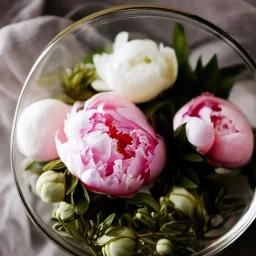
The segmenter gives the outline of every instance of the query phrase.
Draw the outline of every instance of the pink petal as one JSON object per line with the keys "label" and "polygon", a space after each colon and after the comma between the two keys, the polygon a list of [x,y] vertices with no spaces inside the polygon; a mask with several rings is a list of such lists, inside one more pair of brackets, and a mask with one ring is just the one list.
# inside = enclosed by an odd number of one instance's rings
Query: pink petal
{"label": "pink petal", "polygon": [[97,94],[91,98],[86,103],[86,109],[99,109],[99,107],[103,107],[103,111],[107,111],[113,115],[117,120],[132,124],[135,127],[139,127],[143,129],[153,136],[155,136],[153,129],[147,121],[144,114],[143,113],[136,105],[129,101],[123,96],[118,93],[114,92],[104,92],[106,93],[101,93]]}
{"label": "pink petal", "polygon": [[[69,141],[65,143],[61,143],[61,142],[58,138],[58,134],[55,139],[56,143],[56,147],[60,158],[65,164],[71,173],[77,177],[80,178],[83,173],[83,172],[89,167],[84,165],[81,157],[81,153],[84,148],[83,144],[81,142],[74,140],[69,140]],[[96,165],[92,162],[90,162],[90,167],[94,167]]]}
{"label": "pink petal", "polygon": [[166,147],[164,140],[161,136],[158,135],[157,137],[158,141],[158,144],[155,149],[153,159],[149,167],[150,169],[150,175],[146,183],[147,184],[151,182],[157,178],[159,176],[165,165],[167,156]]}
{"label": "pink petal", "polygon": [[112,139],[105,133],[100,132],[102,131],[94,131],[96,132],[92,132],[86,135],[84,139],[84,144],[91,148],[91,150],[93,154],[94,160],[96,164],[100,161],[105,162],[106,162],[110,159],[112,147]]}
{"label": "pink petal", "polygon": [[233,168],[242,166],[247,163],[250,159],[252,154],[253,148],[253,138],[252,133],[247,134],[239,133],[231,134],[225,136],[219,136],[216,138],[212,148],[208,153],[210,159],[214,161],[222,167]]}
{"label": "pink petal", "polygon": [[132,178],[132,176],[127,174],[122,175],[122,179],[121,181],[116,177],[110,176],[106,177],[106,179],[101,178],[97,171],[90,169],[83,173],[82,177],[81,175],[81,180],[89,190],[100,193],[108,194],[116,196],[124,196],[135,193],[141,186],[142,184],[142,180],[141,182],[139,178]]}
{"label": "pink petal", "polygon": [[130,161],[130,166],[128,167],[127,174],[131,174],[133,177],[137,177],[140,175],[149,171],[148,164],[148,159],[146,158],[144,153],[142,149],[140,147],[137,151],[136,149],[136,156],[132,158],[131,163]]}

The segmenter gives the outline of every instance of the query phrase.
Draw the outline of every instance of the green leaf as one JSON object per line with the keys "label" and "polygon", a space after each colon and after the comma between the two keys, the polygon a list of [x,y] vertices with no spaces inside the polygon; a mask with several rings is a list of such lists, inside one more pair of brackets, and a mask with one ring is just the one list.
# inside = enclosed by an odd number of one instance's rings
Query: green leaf
{"label": "green leaf", "polygon": [[164,102],[166,103],[164,104],[163,104],[159,110],[159,112],[163,113],[166,117],[168,120],[172,122],[173,117],[175,113],[175,111],[174,106],[172,101],[168,100]]}
{"label": "green leaf", "polygon": [[159,134],[162,135],[165,141],[166,145],[171,145],[172,143],[172,138],[173,134],[172,133],[173,129],[172,124],[172,118],[171,120],[167,118],[164,114],[160,112],[157,117],[157,129],[156,129]]}
{"label": "green leaf", "polygon": [[61,159],[57,159],[57,160],[52,161],[45,165],[43,169],[44,173],[46,171],[52,170],[55,171],[59,171],[64,169],[65,168],[66,170],[66,167],[64,163],[63,163]]}
{"label": "green leaf", "polygon": [[105,226],[110,227],[114,219],[116,214],[114,213],[110,215],[100,224],[99,223],[99,228],[101,226]]}
{"label": "green leaf", "polygon": [[82,62],[80,62],[73,68],[67,68],[61,77],[62,86],[64,91],[67,96],[59,96],[60,99],[69,104],[72,104],[72,101],[82,101],[86,100],[94,95],[96,93],[94,92],[90,85],[97,77],[96,71],[94,66],[93,65],[89,65]]}
{"label": "green leaf", "polygon": [[202,57],[200,56],[197,62],[197,64],[195,70],[196,71],[194,71],[197,76],[199,75],[203,68],[202,59]]}
{"label": "green leaf", "polygon": [[220,73],[222,77],[233,77],[237,76],[246,70],[246,66],[243,64],[235,64],[235,65],[223,68],[220,69]]}
{"label": "green leaf", "polygon": [[105,235],[109,236],[118,237],[121,235],[124,230],[124,227],[111,227],[107,229],[105,233]]}
{"label": "green leaf", "polygon": [[79,72],[75,74],[74,75],[71,80],[70,83],[71,87],[76,87],[80,85],[82,81],[83,77],[84,79],[84,74],[83,72]]}
{"label": "green leaf", "polygon": [[224,77],[220,79],[219,86],[215,94],[215,95],[219,97],[226,98],[229,96],[229,93],[232,88],[234,84],[234,82],[232,78],[228,77]]}
{"label": "green leaf", "polygon": [[175,139],[177,139],[178,140],[180,144],[184,144],[186,140],[186,123],[185,123],[181,125],[175,130],[174,135]]}
{"label": "green leaf", "polygon": [[222,200],[219,201],[218,205],[216,205],[218,213],[224,217],[225,218],[226,218],[236,213],[244,210],[246,206],[246,205],[245,201],[241,198],[235,196],[229,195],[225,195]]}
{"label": "green leaf", "polygon": [[77,214],[83,214],[88,210],[90,203],[90,199],[87,191],[85,187],[79,182],[76,187],[76,189],[71,192],[71,204],[73,205],[74,209]]}
{"label": "green leaf", "polygon": [[148,214],[140,213],[142,212],[138,212],[136,213],[134,218],[145,225],[146,226],[150,229],[152,229],[154,224],[153,219]]}
{"label": "green leaf", "polygon": [[198,186],[200,185],[200,180],[198,176],[195,171],[191,170],[193,169],[188,168],[188,169],[182,172],[183,176],[184,176],[193,182]]}
{"label": "green leaf", "polygon": [[220,72],[218,66],[218,62],[217,57],[215,54],[212,58],[204,68],[202,69],[198,78],[198,86],[201,86],[201,91],[206,91],[214,94],[216,92],[219,85],[220,79]]}
{"label": "green leaf", "polygon": [[184,28],[181,24],[177,23],[176,22],[174,29],[172,41],[174,50],[175,50],[179,66],[188,63],[189,53],[189,48],[185,33]]}
{"label": "green leaf", "polygon": [[189,221],[179,221],[175,220],[164,224],[159,231],[165,233],[165,235],[169,233],[168,237],[169,236],[178,235],[188,231],[191,225],[191,222]]}
{"label": "green leaf", "polygon": [[185,188],[189,189],[198,188],[198,186],[193,182],[187,178],[183,176],[181,176],[175,185]]}
{"label": "green leaf", "polygon": [[159,101],[159,100],[157,101],[149,102],[147,107],[144,111],[145,116],[148,118],[154,114],[159,110],[160,110],[164,107],[165,107],[168,108],[163,110],[167,110],[168,114],[173,113],[173,107],[172,102],[168,100],[169,101]]}
{"label": "green leaf", "polygon": [[29,163],[28,164],[25,168],[26,172],[28,170],[42,170],[45,164],[46,166],[47,162],[43,162],[33,161]]}
{"label": "green leaf", "polygon": [[90,221],[86,223],[88,223],[88,228],[87,235],[90,240],[92,237],[93,237],[97,230],[96,224],[93,222],[95,221],[89,220]]}
{"label": "green leaf", "polygon": [[185,161],[194,162],[200,162],[204,161],[204,159],[200,154],[196,153],[190,153],[185,155],[181,158]]}
{"label": "green leaf", "polygon": [[215,199],[215,206],[218,207],[221,203],[224,198],[227,194],[227,188],[228,187],[224,186],[220,189],[220,191],[218,195]]}
{"label": "green leaf", "polygon": [[75,221],[68,223],[59,224],[61,223],[55,224],[53,228],[59,232],[60,232],[64,235],[72,238],[78,241],[85,243],[87,245],[85,240],[81,233],[80,235],[78,224],[77,226],[77,224],[78,220],[75,220]]}
{"label": "green leaf", "polygon": [[70,97],[69,96],[65,94],[62,94],[57,97],[55,98],[69,105],[73,105],[75,102],[75,100]]}
{"label": "green leaf", "polygon": [[160,207],[158,203],[152,196],[152,195],[145,193],[137,193],[133,198],[128,200],[129,203],[131,204],[140,205],[140,204],[144,205],[148,205],[153,208],[156,212],[159,212],[160,208]]}
{"label": "green leaf", "polygon": [[138,212],[146,215],[150,217],[151,217],[147,208],[148,207],[143,207],[141,208],[140,208],[136,211]]}
{"label": "green leaf", "polygon": [[112,224],[116,215],[114,212],[113,214],[109,215],[103,222],[99,224],[98,229],[101,231],[105,232],[105,230],[107,230]]}
{"label": "green leaf", "polygon": [[126,226],[130,227],[131,226],[137,228],[138,228],[138,224],[137,226],[136,223],[130,213],[126,213],[122,214],[118,220],[118,224],[121,226]]}
{"label": "green leaf", "polygon": [[78,179],[73,175],[71,173],[69,170],[66,170],[64,174],[65,174],[66,186],[66,195],[68,195],[74,190],[78,183]]}
{"label": "green leaf", "polygon": [[209,215],[213,213],[214,211],[214,205],[211,198],[211,193],[210,195],[209,191],[205,190],[203,190],[201,195],[201,199],[204,207],[207,212]]}

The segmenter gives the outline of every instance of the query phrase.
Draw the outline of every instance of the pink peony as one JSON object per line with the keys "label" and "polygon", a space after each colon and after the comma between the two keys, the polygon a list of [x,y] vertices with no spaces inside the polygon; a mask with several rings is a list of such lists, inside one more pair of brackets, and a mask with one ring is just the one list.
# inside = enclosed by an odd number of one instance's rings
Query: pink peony
{"label": "pink peony", "polygon": [[187,137],[189,142],[194,145],[201,154],[205,154],[210,163],[216,166],[231,168],[239,167],[247,163],[250,159],[252,154],[254,143],[252,130],[247,119],[239,109],[228,101],[215,97],[205,92],[203,95],[193,99],[181,108],[176,114],[173,121],[174,129],[184,123],[187,123],[186,128]]}
{"label": "pink peony", "polygon": [[81,111],[81,105],[75,104],[71,112],[68,116],[63,130],[59,130],[56,136],[56,144],[59,156],[66,165],[69,170],[91,191],[124,197],[133,195],[143,184],[151,182],[159,175],[165,164],[166,156],[166,149],[164,141],[160,136],[156,134],[146,119],[143,113],[132,103],[118,94],[113,92],[99,93],[86,102],[83,109]]}

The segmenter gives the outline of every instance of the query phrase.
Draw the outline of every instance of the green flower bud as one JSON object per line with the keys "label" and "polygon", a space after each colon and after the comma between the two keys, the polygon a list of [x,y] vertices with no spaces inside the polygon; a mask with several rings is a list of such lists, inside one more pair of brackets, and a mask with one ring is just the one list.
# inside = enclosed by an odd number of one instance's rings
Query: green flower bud
{"label": "green flower bud", "polygon": [[56,217],[59,221],[66,222],[71,222],[73,219],[74,221],[75,213],[73,206],[70,204],[64,203],[66,202],[61,202],[59,206],[56,211]]}
{"label": "green flower bud", "polygon": [[186,215],[191,218],[192,218],[194,210],[194,208],[196,204],[196,198],[190,193],[185,189],[180,187],[174,186],[172,190],[167,197],[174,205],[176,209],[178,209]]}
{"label": "green flower bud", "polygon": [[63,173],[59,172],[55,172],[50,170],[45,172],[41,175],[37,181],[36,185],[36,189],[39,195],[42,199],[42,200],[46,202],[51,203],[59,202],[63,200],[65,196],[65,189],[66,187],[65,176]]}
{"label": "green flower bud", "polygon": [[159,240],[158,239],[156,246],[156,252],[160,255],[166,255],[172,253],[173,249],[173,243],[169,240],[164,238]]}
{"label": "green flower bud", "polygon": [[119,233],[117,237],[113,236],[104,235],[97,240],[97,244],[103,246],[102,248],[102,252],[104,256],[130,256],[133,254],[136,243],[135,241],[136,237],[133,231],[126,227],[124,227],[122,231]]}

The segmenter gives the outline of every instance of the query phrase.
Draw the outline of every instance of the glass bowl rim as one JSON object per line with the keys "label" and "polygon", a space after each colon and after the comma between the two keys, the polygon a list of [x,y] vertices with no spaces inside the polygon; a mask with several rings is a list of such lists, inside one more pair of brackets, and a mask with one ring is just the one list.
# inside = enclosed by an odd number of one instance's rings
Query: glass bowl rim
{"label": "glass bowl rim", "polygon": [[[20,186],[16,173],[14,159],[14,142],[17,118],[24,93],[27,86],[33,73],[38,66],[53,46],[57,44],[60,39],[74,30],[82,24],[103,16],[117,12],[125,11],[138,10],[164,11],[175,15],[182,16],[191,20],[202,26],[201,28],[208,30],[212,34],[219,38],[233,48],[245,62],[254,75],[256,74],[256,63],[247,51],[231,36],[226,32],[217,26],[203,18],[194,14],[175,8],[160,5],[150,4],[134,4],[130,5],[123,5],[109,8],[96,12],[81,19],[71,24],[56,35],[43,50],[33,65],[25,81],[18,100],[15,112],[11,135],[11,145],[10,149],[11,163],[11,167],[17,189],[26,211],[28,215],[38,229],[60,248],[73,255],[77,255],[64,243],[60,241],[50,234],[45,230],[43,221],[37,216],[34,215],[33,211],[27,203]],[[254,211],[252,205],[256,203],[256,195],[254,191],[254,195],[249,208],[239,220],[229,231],[214,242],[209,246],[202,250],[193,254],[195,256],[209,255],[209,256],[221,251],[238,238],[256,218],[256,206]],[[248,220],[241,221],[246,218]]]}

